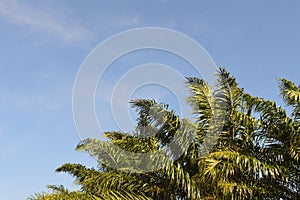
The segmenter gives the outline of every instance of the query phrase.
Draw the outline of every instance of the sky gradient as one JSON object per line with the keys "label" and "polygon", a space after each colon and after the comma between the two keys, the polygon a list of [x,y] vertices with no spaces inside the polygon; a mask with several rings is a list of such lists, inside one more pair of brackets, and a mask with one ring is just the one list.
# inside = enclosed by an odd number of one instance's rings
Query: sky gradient
{"label": "sky gradient", "polygon": [[[72,90],[77,71],[85,58],[94,47],[110,36],[129,29],[149,26],[169,28],[179,31],[193,38],[205,48],[218,66],[225,66],[236,78],[245,91],[253,95],[279,101],[278,79],[283,77],[300,85],[300,70],[299,66],[300,50],[300,2],[295,0],[240,1],[236,0],[218,1],[190,0],[192,1],[164,0],[100,1],[96,0],[84,1],[77,0],[71,1],[63,0],[59,1],[49,0],[40,1],[34,0],[23,1],[19,0],[0,0],[0,141],[0,189],[1,199],[25,199],[35,192],[46,191],[45,186],[49,184],[65,184],[71,189],[76,188],[71,177],[65,174],[58,174],[53,171],[65,162],[83,163],[91,167],[97,163],[86,154],[75,152],[74,149],[80,140],[73,121],[72,112]],[[161,62],[172,60],[172,56],[160,56],[161,54],[150,52],[150,58],[146,52],[120,60],[118,66],[127,66],[123,71],[129,69],[128,67],[152,61]],[[103,79],[108,89],[122,75],[122,70],[116,70],[112,68],[110,74]],[[98,119],[106,125],[105,130],[116,129],[105,111],[98,111]],[[97,95],[99,110],[108,101],[104,93]],[[153,94],[156,98],[169,99],[157,87]],[[149,96],[147,92],[140,91],[133,97]],[[179,67],[182,63],[174,60],[169,63]]]}

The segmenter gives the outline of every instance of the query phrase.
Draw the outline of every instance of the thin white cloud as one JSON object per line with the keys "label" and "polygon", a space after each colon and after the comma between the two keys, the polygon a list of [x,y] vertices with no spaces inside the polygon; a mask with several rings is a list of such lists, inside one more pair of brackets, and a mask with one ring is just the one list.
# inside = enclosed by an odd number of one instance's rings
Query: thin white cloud
{"label": "thin white cloud", "polygon": [[120,26],[136,26],[140,24],[141,22],[141,21],[140,17],[136,16],[122,16],[124,17],[115,18],[113,22],[115,24],[113,25]]}
{"label": "thin white cloud", "polygon": [[68,42],[81,41],[89,39],[92,37],[92,32],[79,23],[73,22],[77,20],[71,19],[67,20],[65,16],[64,18],[61,13],[53,12],[49,12],[49,9],[45,10],[33,6],[28,3],[22,2],[18,0],[5,0],[0,2],[0,17],[12,23],[20,25],[29,27],[37,31],[44,32],[62,40]]}
{"label": "thin white cloud", "polygon": [[[0,110],[6,110],[3,112],[20,112],[40,114],[59,111],[67,107],[70,103],[70,99],[71,91],[66,93],[70,88],[66,87],[48,87],[41,91],[40,89],[29,91],[30,90],[25,90],[21,88],[20,89],[0,88],[0,92],[5,95],[0,100]],[[1,132],[0,133],[1,138]],[[1,126],[0,130],[1,131]]]}
{"label": "thin white cloud", "polygon": [[49,95],[41,94],[36,94],[29,96],[23,95],[20,99],[19,97],[16,103],[21,107],[24,109],[37,110],[51,111],[55,111],[61,109],[63,106],[61,102],[57,102],[59,101],[53,97],[49,97]]}

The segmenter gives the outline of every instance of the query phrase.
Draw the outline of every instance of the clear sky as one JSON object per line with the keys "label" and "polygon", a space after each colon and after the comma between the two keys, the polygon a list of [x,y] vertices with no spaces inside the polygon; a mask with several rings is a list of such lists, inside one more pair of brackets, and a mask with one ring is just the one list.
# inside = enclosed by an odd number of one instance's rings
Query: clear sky
{"label": "clear sky", "polygon": [[[95,166],[95,161],[85,154],[75,152],[74,148],[80,140],[75,128],[72,116],[72,87],[78,70],[84,59],[95,46],[108,37],[128,29],[149,26],[155,26],[169,28],[182,32],[193,38],[207,50],[217,65],[226,67],[237,79],[246,92],[269,99],[279,100],[278,78],[284,77],[300,85],[300,70],[299,66],[300,50],[300,1],[269,0],[263,1],[254,0],[244,1],[236,0],[216,1],[192,0],[188,1],[170,0],[112,0],[108,1],[98,0],[83,1],[77,0],[62,1],[46,0],[41,1],[35,0],[0,0],[0,163],[0,200],[25,199],[35,192],[45,191],[46,184],[65,184],[71,189],[76,187],[72,182],[72,178],[65,174],[58,174],[53,171],[65,162],[83,163],[89,166]],[[100,120],[105,124],[107,130],[115,128],[104,113],[98,112]],[[113,80],[119,70],[112,70],[110,76]],[[101,102],[106,96],[98,97],[101,106]],[[149,57],[144,59],[149,63]],[[145,58],[140,56],[135,59]]]}

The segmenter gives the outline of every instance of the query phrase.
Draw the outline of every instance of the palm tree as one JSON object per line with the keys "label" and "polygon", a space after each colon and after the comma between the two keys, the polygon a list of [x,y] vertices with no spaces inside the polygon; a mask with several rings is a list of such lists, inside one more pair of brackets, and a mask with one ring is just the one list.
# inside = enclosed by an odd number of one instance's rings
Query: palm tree
{"label": "palm tree", "polygon": [[[104,134],[110,139],[109,143],[93,139],[88,139],[83,141],[77,146],[76,150],[86,152],[97,159],[99,165],[97,169],[89,169],[82,165],[66,163],[55,171],[66,172],[74,176],[81,189],[77,192],[72,192],[60,187],[53,188],[54,192],[50,194],[40,194],[32,199],[60,199],[64,195],[77,195],[75,199],[83,195],[88,199],[250,199],[300,199],[299,190],[300,177],[299,173],[300,139],[300,87],[296,87],[293,83],[284,79],[280,79],[280,86],[281,94],[287,104],[293,108],[290,116],[279,106],[275,102],[252,96],[244,92],[233,77],[224,69],[219,68],[217,88],[213,91],[202,79],[193,77],[187,78],[187,85],[191,94],[187,101],[192,106],[195,119],[195,123],[185,119],[179,119],[174,110],[169,110],[167,104],[160,104],[153,100],[140,99],[132,101],[131,105],[138,111],[137,127],[135,133],[108,132]],[[155,161],[150,164],[163,163],[162,167],[141,173],[140,169],[154,166],[145,166],[144,156],[134,159],[123,154],[120,149],[136,153],[163,152],[170,157],[150,157]],[[176,160],[172,159],[178,154],[178,146],[172,144],[172,140],[182,145],[192,131],[193,139],[189,145]],[[113,144],[121,148],[114,148],[109,144]]]}
{"label": "palm tree", "polygon": [[[287,104],[294,107],[292,114],[294,118],[289,118],[281,107],[276,106],[275,102],[263,100],[262,98],[257,98],[243,92],[234,79],[223,69],[221,69],[219,78],[220,92],[218,97],[223,108],[226,112],[223,129],[219,134],[218,141],[211,152],[200,158],[201,171],[197,176],[200,184],[208,186],[204,190],[204,196],[210,196],[217,199],[299,199],[299,147],[300,143],[299,136],[299,122],[297,118],[299,115],[300,96],[299,87],[294,86],[291,82],[282,79],[280,84],[281,92]],[[197,104],[203,104],[203,100],[197,101],[194,94],[195,109],[197,113]]]}

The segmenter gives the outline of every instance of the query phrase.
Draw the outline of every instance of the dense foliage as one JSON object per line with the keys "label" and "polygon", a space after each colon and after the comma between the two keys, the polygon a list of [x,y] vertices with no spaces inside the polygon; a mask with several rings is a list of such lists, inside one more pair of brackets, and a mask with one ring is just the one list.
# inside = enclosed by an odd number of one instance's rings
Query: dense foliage
{"label": "dense foliage", "polygon": [[[246,93],[239,86],[235,78],[222,68],[218,72],[218,87],[213,91],[203,80],[193,77],[187,79],[187,86],[190,91],[189,103],[193,108],[193,113],[196,119],[193,123],[186,119],[179,119],[174,110],[169,110],[167,104],[160,104],[153,100],[138,99],[131,102],[132,106],[136,108],[138,115],[136,132],[133,134],[117,132],[108,132],[104,134],[111,140],[107,143],[94,139],[88,139],[83,141],[77,146],[77,150],[85,152],[96,158],[99,164],[97,169],[86,167],[80,164],[67,163],[58,168],[56,172],[65,172],[75,177],[76,181],[81,187],[80,191],[71,192],[60,186],[51,186],[53,192],[49,194],[44,193],[35,195],[30,199],[43,200],[77,199],[195,199],[300,199],[300,162],[300,87],[285,79],[281,79],[279,86],[281,94],[286,104],[291,108],[289,113],[273,101],[265,100]],[[119,166],[127,162],[127,158],[122,156],[107,144],[112,143],[128,151],[141,153],[146,152],[156,152],[162,149],[169,149],[168,154],[171,158],[175,150],[168,145],[172,139],[179,134],[183,134],[181,127],[188,127],[196,130],[196,134],[190,146],[179,159],[167,162],[162,169],[145,173],[131,172],[135,169],[116,170],[104,162],[103,156],[107,156]],[[161,117],[157,117],[157,113],[163,113]],[[141,161],[136,160],[138,166]]]}

